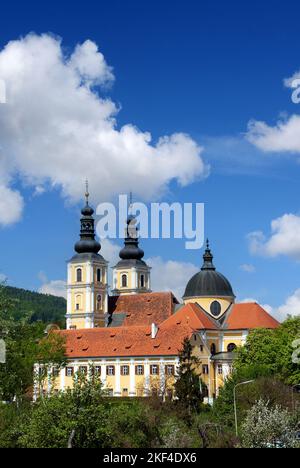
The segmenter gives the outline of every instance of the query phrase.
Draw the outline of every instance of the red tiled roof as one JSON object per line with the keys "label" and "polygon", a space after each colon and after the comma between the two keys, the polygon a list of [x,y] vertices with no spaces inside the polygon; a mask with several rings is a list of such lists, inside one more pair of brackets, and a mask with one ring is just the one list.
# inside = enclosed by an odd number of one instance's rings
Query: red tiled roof
{"label": "red tiled roof", "polygon": [[171,292],[166,292],[164,293],[149,293],[133,295],[124,295],[112,297],[109,297],[109,312],[115,314],[124,313],[126,316],[122,326],[141,326],[150,325],[153,323],[160,324],[173,314],[174,308],[174,304],[177,304],[178,302]]}
{"label": "red tiled roof", "polygon": [[92,329],[60,331],[53,333],[58,333],[66,337],[66,354],[68,358],[113,357],[146,356],[177,355],[182,346],[184,338],[192,335],[192,331],[190,327],[186,325],[172,325],[169,327],[161,328],[153,340],[151,336],[151,327],[134,327],[98,328]]}
{"label": "red tiled roof", "polygon": [[224,324],[224,328],[231,330],[251,329],[260,328],[264,328],[273,329],[279,327],[280,323],[267,312],[257,303],[245,303],[241,304],[235,304],[232,308]]}
{"label": "red tiled roof", "polygon": [[184,306],[180,309],[163,323],[161,327],[166,327],[177,324],[178,325],[185,325],[189,326],[192,330],[214,330],[218,328],[214,321],[196,304],[191,303]]}

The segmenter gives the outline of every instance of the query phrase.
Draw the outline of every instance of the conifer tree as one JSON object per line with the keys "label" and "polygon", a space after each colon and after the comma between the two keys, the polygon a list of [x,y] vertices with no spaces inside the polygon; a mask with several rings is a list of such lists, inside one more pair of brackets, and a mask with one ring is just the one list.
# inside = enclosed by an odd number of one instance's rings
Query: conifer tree
{"label": "conifer tree", "polygon": [[200,405],[203,401],[203,394],[204,386],[199,375],[198,375],[196,371],[200,363],[199,359],[193,354],[193,348],[188,337],[183,340],[183,347],[179,354],[179,364],[178,377],[175,386],[176,395],[178,402],[187,409],[189,414],[193,412],[198,412]]}

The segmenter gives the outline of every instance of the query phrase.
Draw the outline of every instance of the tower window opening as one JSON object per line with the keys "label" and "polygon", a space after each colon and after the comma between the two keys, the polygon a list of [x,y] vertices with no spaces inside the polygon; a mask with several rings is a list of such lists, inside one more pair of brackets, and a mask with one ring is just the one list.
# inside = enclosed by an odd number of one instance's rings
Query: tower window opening
{"label": "tower window opening", "polygon": [[80,268],[78,268],[76,272],[76,278],[77,282],[82,282],[82,269]]}
{"label": "tower window opening", "polygon": [[122,276],[122,286],[123,288],[127,287],[127,276],[128,275],[124,274]]}
{"label": "tower window opening", "polygon": [[213,343],[212,342],[211,349],[211,355],[213,355],[213,357],[216,353],[216,345]]}
{"label": "tower window opening", "polygon": [[99,267],[97,270],[97,282],[100,283],[101,281],[101,270]]}
{"label": "tower window opening", "polygon": [[145,286],[145,276],[142,274],[140,278],[140,284],[141,288],[144,288]]}
{"label": "tower window opening", "polygon": [[102,306],[102,297],[103,296],[99,295],[97,297],[97,309],[98,311],[101,310]]}

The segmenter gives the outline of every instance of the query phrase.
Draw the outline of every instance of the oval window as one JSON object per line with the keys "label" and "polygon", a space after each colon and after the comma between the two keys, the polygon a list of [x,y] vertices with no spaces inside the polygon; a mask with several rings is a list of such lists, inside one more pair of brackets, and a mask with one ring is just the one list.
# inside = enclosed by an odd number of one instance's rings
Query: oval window
{"label": "oval window", "polygon": [[221,313],[221,306],[219,302],[217,301],[213,301],[210,307],[211,314],[215,317],[218,317]]}

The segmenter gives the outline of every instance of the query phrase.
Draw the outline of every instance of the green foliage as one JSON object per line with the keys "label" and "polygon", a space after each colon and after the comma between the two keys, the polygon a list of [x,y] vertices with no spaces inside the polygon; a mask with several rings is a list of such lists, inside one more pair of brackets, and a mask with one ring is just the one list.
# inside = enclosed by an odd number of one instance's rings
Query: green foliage
{"label": "green foliage", "polygon": [[278,329],[272,330],[261,329],[252,331],[249,335],[247,339],[246,345],[238,350],[238,357],[235,365],[237,370],[242,370],[243,368],[255,365],[263,366],[269,373],[274,375],[286,383],[291,385],[300,383],[300,365],[292,362],[293,349],[292,344],[297,338],[300,338],[300,317],[290,318],[283,323]]}
{"label": "green foliage", "polygon": [[66,300],[63,298],[25,290],[8,286],[2,287],[2,296],[6,298],[6,301],[14,302],[15,306],[13,316],[15,320],[23,320],[25,316],[30,319],[31,322],[41,321],[45,323],[56,323],[63,327],[65,322]]}
{"label": "green foliage", "polygon": [[297,426],[288,411],[277,405],[274,407],[270,406],[269,402],[262,399],[260,399],[248,412],[245,420],[242,426],[242,444],[244,448],[295,448],[300,446],[296,439]]}
{"label": "green foliage", "polygon": [[51,362],[59,364],[63,362],[64,358],[64,347],[61,339],[52,337],[47,340],[41,340],[44,336],[45,324],[38,322],[31,324],[29,314],[18,321],[15,320],[16,309],[18,305],[15,300],[8,297],[6,293],[7,287],[0,286],[0,338],[5,341],[6,349],[6,360],[5,364],[0,364],[0,400],[11,401],[15,399],[19,400],[33,386],[33,366],[38,360],[45,365]]}
{"label": "green foliage", "polygon": [[139,401],[135,400],[125,402],[121,400],[117,401],[107,398],[100,383],[96,379],[88,380],[79,377],[75,380],[73,390],[69,389],[64,393],[41,399],[34,406],[31,412],[19,426],[19,431],[16,443],[17,447],[30,448],[64,448],[70,445],[75,448],[147,447],[156,442],[158,436],[156,427],[151,424],[152,419],[149,413],[149,408]]}

